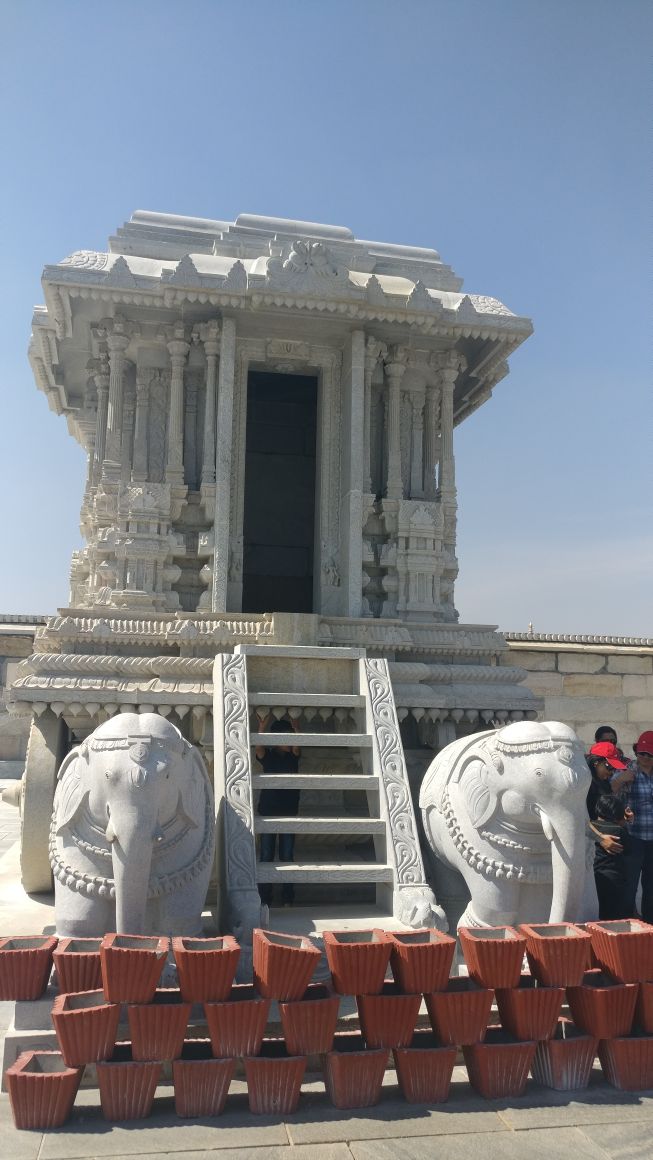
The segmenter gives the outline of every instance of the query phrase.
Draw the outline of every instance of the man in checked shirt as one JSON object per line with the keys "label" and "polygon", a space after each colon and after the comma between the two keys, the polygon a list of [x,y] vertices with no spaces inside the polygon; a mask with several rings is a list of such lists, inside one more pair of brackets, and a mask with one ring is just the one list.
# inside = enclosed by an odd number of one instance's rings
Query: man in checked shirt
{"label": "man in checked shirt", "polygon": [[630,839],[628,852],[623,854],[627,860],[626,887],[627,895],[624,913],[635,914],[635,900],[640,878],[642,887],[641,913],[644,921],[653,924],[653,729],[642,733],[633,747],[636,757],[627,770],[615,774],[611,781],[613,790],[623,796],[626,806],[632,810],[634,817],[629,826]]}

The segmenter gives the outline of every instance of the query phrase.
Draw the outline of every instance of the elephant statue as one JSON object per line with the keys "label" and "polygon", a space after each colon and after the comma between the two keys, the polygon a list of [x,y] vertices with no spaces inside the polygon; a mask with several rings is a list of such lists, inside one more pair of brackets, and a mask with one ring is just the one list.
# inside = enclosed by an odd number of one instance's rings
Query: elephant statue
{"label": "elephant statue", "polygon": [[207,770],[196,748],[164,717],[154,713],[122,713],[105,722],[65,758],[58,775],[50,833],[49,857],[55,881],[55,920],[58,935],[78,937],[102,935],[108,931],[135,934],[195,935],[201,933],[201,917],[213,864],[215,827],[213,793]]}
{"label": "elephant statue", "polygon": [[588,874],[593,879],[591,864],[586,863],[586,796],[591,779],[581,743],[571,729],[562,723],[523,721],[492,731],[465,737],[446,746],[431,764],[421,785],[419,801],[426,837],[437,857],[462,875],[472,897],[458,925],[463,926],[492,926],[524,922],[559,922],[580,920]]}

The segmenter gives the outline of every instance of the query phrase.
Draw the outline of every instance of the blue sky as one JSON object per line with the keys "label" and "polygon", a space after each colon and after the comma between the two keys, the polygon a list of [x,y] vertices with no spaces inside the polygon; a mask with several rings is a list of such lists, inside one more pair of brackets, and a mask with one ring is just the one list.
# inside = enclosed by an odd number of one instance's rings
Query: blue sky
{"label": "blue sky", "polygon": [[105,249],[107,237],[137,208],[228,219],[250,211],[346,225],[361,237],[436,247],[473,292],[495,295],[534,320],[535,334],[511,359],[511,372],[490,401],[456,431],[460,568],[456,602],[463,621],[497,623],[504,629],[550,631],[653,635],[651,504],[650,150],[652,6],[645,0],[221,0],[57,0],[0,0],[2,299],[0,305],[0,458],[5,556],[0,574],[0,612],[49,612],[66,603],[70,552],[80,543],[77,519],[84,478],[83,455],[33,383],[26,355],[32,305],[41,301],[41,267],[77,249]]}

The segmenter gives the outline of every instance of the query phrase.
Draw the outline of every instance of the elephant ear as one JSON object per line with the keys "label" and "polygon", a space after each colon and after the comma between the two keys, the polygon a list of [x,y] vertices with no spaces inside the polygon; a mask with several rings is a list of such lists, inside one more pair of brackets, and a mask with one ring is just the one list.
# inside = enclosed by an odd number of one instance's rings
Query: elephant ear
{"label": "elephant ear", "polygon": [[488,821],[494,812],[497,804],[497,792],[492,787],[490,772],[487,765],[479,759],[474,759],[468,763],[461,775],[460,784],[471,822],[477,829]]}
{"label": "elephant ear", "polygon": [[66,826],[70,825],[88,794],[88,790],[84,783],[83,774],[87,768],[87,755],[83,746],[74,749],[68,754],[61,766],[58,775],[58,785],[55,797],[54,807],[57,825],[57,834],[61,833]]}
{"label": "elephant ear", "polygon": [[206,770],[201,758],[194,747],[189,744],[184,754],[184,779],[180,788],[178,809],[193,826],[197,828],[203,825],[205,804],[207,797],[210,793],[210,787]]}

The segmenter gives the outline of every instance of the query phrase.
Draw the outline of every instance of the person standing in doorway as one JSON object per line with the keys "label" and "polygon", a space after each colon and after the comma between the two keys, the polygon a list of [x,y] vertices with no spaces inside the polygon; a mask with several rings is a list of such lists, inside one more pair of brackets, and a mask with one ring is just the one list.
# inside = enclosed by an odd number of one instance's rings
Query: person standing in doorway
{"label": "person standing in doorway", "polygon": [[627,873],[626,885],[628,913],[634,914],[637,890],[640,883],[642,887],[641,914],[645,922],[653,923],[653,729],[642,733],[633,747],[636,759],[625,772],[616,773],[612,779],[613,790],[622,793],[627,807],[632,810],[633,818],[629,825],[630,838],[628,851],[624,853]]}
{"label": "person standing in doorway", "polygon": [[[296,817],[299,809],[300,790],[282,787],[277,788],[267,787],[260,792],[258,812],[261,816],[269,818],[286,817]],[[298,773],[301,750],[298,746],[259,746],[255,750],[255,755],[266,774]],[[260,838],[260,862],[273,862],[278,838],[279,862],[292,862],[294,858],[295,833],[261,833]],[[298,732],[298,720],[284,718],[276,722],[270,713],[260,724],[260,732],[281,733]],[[286,882],[282,884],[282,905],[291,905],[294,901],[294,885]],[[262,883],[259,888],[261,901],[270,906],[273,898],[272,883]]]}

